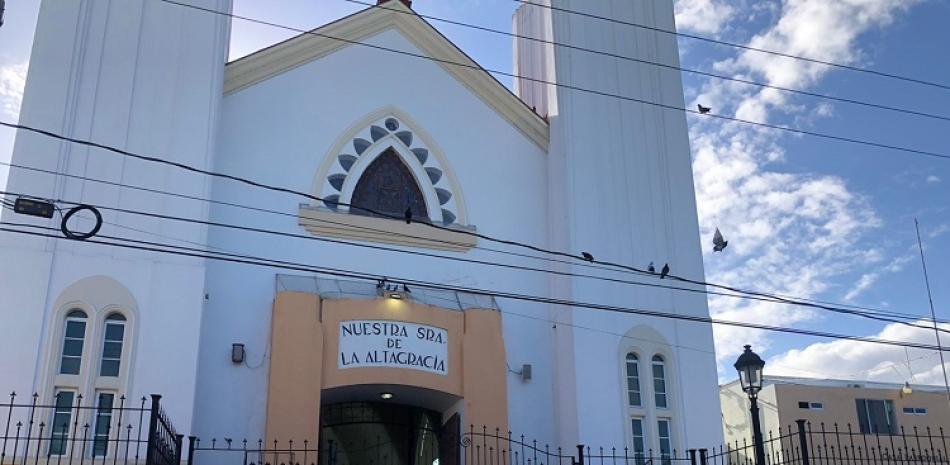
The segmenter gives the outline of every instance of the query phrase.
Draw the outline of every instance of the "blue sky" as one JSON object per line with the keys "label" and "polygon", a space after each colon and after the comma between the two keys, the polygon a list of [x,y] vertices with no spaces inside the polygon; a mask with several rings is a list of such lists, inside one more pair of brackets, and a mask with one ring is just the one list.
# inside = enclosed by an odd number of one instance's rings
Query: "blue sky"
{"label": "blue sky", "polygon": [[[913,218],[920,219],[938,317],[950,319],[950,161],[768,131],[691,116],[689,122],[708,281],[919,315],[929,314],[914,233]],[[950,66],[944,45],[950,43],[949,0],[762,0],[676,0],[677,21],[681,31],[950,84]],[[946,137],[950,123],[771,91],[684,74],[686,102],[711,106],[716,113],[950,154]],[[817,92],[950,116],[950,90],[933,88],[685,39],[680,40],[682,66]],[[943,384],[936,353],[849,342],[833,342],[717,327],[718,352],[725,377],[731,376],[729,364],[738,352],[736,341],[751,341],[769,361],[769,372],[805,376],[830,376]],[[932,332],[806,310],[719,298],[710,300],[712,314],[722,318],[933,343]],[[15,0],[7,4],[6,24],[0,30],[0,116],[7,121],[16,117],[39,0]],[[364,8],[344,0],[235,1],[235,13],[301,28],[314,27]],[[419,13],[510,31],[511,16],[518,4],[512,0],[414,1]],[[432,21],[434,25],[486,68],[511,71],[511,38]],[[292,36],[291,32],[234,20],[231,59]],[[717,225],[731,242],[725,254],[713,254],[708,240]],[[12,147],[12,131],[0,130],[0,160],[8,161]],[[0,167],[0,186],[6,181],[5,167]]]}

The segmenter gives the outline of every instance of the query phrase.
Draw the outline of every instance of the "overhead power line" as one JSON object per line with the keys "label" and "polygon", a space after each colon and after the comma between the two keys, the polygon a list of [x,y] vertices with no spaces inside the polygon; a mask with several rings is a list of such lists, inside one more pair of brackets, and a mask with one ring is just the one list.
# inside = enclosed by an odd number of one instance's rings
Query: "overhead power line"
{"label": "overhead power line", "polygon": [[[761,291],[742,291],[759,293],[789,300],[789,302],[748,295],[678,287],[669,285],[660,285],[653,283],[652,287],[693,292],[700,292],[704,294],[790,305],[817,304],[853,310],[862,310],[871,314],[914,320],[935,321],[939,323],[950,323],[950,320],[932,320],[925,316],[884,310],[870,307],[804,298],[776,293],[765,293]],[[14,168],[108,185],[179,198],[299,219],[298,214],[246,205],[232,202],[211,199],[121,183],[4,162],[0,164]],[[538,272],[553,273],[552,270],[456,257],[335,239],[326,238],[310,235],[299,235],[277,231],[260,230],[253,228],[243,228],[255,232],[276,234],[344,245],[419,255],[443,259],[506,267],[516,267]],[[554,258],[524,254],[516,252],[476,245],[472,248],[500,254],[526,258],[542,261],[574,265],[579,267],[625,273],[631,273],[642,277],[643,273],[636,273],[605,266],[571,262]],[[377,233],[384,233],[412,239],[423,239],[419,236],[321,219],[312,219],[313,221]],[[596,275],[562,272],[556,274],[638,285],[647,285],[647,283],[617,279]],[[432,239],[433,241],[449,245],[459,245],[451,241]],[[146,214],[138,211],[129,211],[135,214]],[[207,225],[218,226],[207,221]],[[230,227],[233,225],[221,225],[221,227]],[[130,228],[126,228],[140,232],[146,232]],[[108,207],[95,206],[104,209]],[[6,192],[11,195],[17,194]]]}
{"label": "overhead power line", "polygon": [[[324,201],[320,197],[291,189],[262,183],[241,177],[198,168],[183,163],[170,161],[155,157],[138,154],[111,146],[64,136],[23,125],[1,122],[0,124],[30,131],[46,136],[101,149],[140,160],[164,164],[201,174],[232,180],[268,190],[291,194],[318,201]],[[716,288],[736,293],[765,298],[775,302],[828,310],[833,312],[857,314],[861,312],[813,303],[801,302],[767,293],[741,289],[731,286],[717,284],[670,274],[668,278],[696,285]],[[578,259],[578,256],[564,252],[556,251],[516,241],[498,238],[484,234],[442,226],[427,222],[421,222],[420,224],[443,230],[458,232],[504,244],[521,247],[540,252]],[[628,270],[644,275],[655,276],[651,272],[634,267],[612,262],[593,260],[584,260],[589,262],[601,264]],[[366,211],[378,216],[401,220],[395,216],[358,206],[338,202],[339,205],[346,205],[352,208]],[[887,322],[898,322],[888,318],[870,315],[866,317]]]}
{"label": "overhead power line", "polygon": [[[349,270],[315,266],[294,262],[220,252],[209,252],[203,249],[142,241],[127,243],[121,238],[110,239],[121,242],[104,241],[93,238],[82,242],[93,244],[197,258],[305,272],[322,275],[374,282],[386,280],[421,288],[463,293],[496,298],[581,308],[611,312],[701,323],[722,325],[840,340],[847,340],[929,350],[938,350],[934,345],[909,341],[899,341],[874,337],[856,336],[829,332],[717,319],[706,316],[685,315],[631,307],[615,306],[479,288],[445,284],[390,275],[384,276]],[[56,239],[63,238],[51,232],[44,233],[22,230],[17,227],[53,229],[35,225],[3,222],[0,226],[0,231],[17,234]]]}
{"label": "overhead power line", "polygon": [[[0,125],[12,126],[47,136],[106,150],[122,155],[146,161],[164,164],[210,176],[219,177],[274,191],[291,194],[319,201],[324,201],[320,197],[291,189],[262,183],[241,177],[198,168],[178,162],[174,162],[155,157],[138,154],[114,147],[59,135],[51,132],[17,124],[0,122]],[[809,302],[799,302],[786,298],[763,292],[746,290],[727,285],[717,284],[670,274],[668,278],[700,286],[717,288],[735,293],[764,298],[774,302],[827,310],[832,312],[852,314],[862,314],[862,312]],[[422,224],[439,229],[464,233],[495,242],[521,247],[540,252],[578,259],[576,255],[547,249],[521,242],[498,238],[484,234],[446,227],[427,222],[420,222]],[[626,265],[606,261],[584,260],[589,262],[611,266],[635,272],[644,275],[655,276],[651,272]],[[339,202],[339,204],[366,211],[379,216],[403,220],[374,210]],[[887,322],[899,322],[890,318],[864,314],[865,317]]]}
{"label": "overhead power line", "polygon": [[700,111],[688,108],[602,91],[520,75],[513,73],[485,68],[477,64],[459,62],[374,44],[339,37],[311,30],[306,30],[254,18],[183,3],[173,0],[158,0],[166,3],[205,12],[234,18],[254,23],[310,35],[322,37],[342,42],[436,62],[485,72],[591,94],[671,110],[680,111],[700,116],[758,127],[842,142],[950,160],[950,154],[919,149],[814,131],[794,127],[756,121],[704,111]]}
{"label": "overhead power line", "polygon": [[734,82],[822,99],[911,115],[946,121],[950,121],[950,116],[943,115],[875,103],[862,100],[836,96],[765,83],[743,78],[694,69],[686,68],[676,65],[638,58],[570,44],[510,32],[494,28],[415,12],[360,0],[342,0],[351,3],[392,11],[396,13],[415,16],[435,21],[467,28],[531,41],[608,57],[633,62]]}
{"label": "overhead power line", "polygon": [[761,48],[677,31],[608,17],[565,8],[546,5],[527,0],[512,0],[520,3],[590,18],[652,31],[735,48],[808,62],[858,72],[939,88],[950,91],[950,85],[907,76],[824,60]]}
{"label": "overhead power line", "polygon": [[[406,254],[516,270],[537,272],[562,276],[579,277],[628,285],[722,296],[734,298],[818,309],[890,323],[899,324],[917,328],[930,329],[915,323],[867,312],[776,298],[765,293],[761,296],[736,294],[713,291],[706,289],[694,289],[670,285],[637,281],[562,271],[534,268],[526,266],[494,262],[485,260],[448,256],[426,252],[401,249],[380,245],[357,243],[343,240],[320,237],[214,221],[203,220],[115,207],[57,199],[53,202],[74,205],[87,205],[98,209],[154,218],[263,234],[344,245],[348,246]],[[23,193],[4,191],[0,191],[0,195],[10,195],[37,198]],[[950,333],[950,329],[938,331]]]}

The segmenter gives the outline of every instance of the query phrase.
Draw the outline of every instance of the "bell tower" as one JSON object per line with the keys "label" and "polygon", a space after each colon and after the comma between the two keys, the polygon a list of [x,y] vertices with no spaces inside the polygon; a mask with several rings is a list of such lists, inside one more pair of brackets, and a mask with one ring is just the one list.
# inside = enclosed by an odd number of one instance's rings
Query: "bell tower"
{"label": "bell tower", "polygon": [[[123,1],[93,0],[44,0],[41,4],[19,122],[24,125],[133,152],[206,168],[211,168],[230,29],[229,17],[157,0]],[[55,371],[59,341],[51,340],[64,290],[91,277],[109,277],[127,290],[136,309],[133,353],[127,359],[129,375],[117,389],[133,397],[157,391],[173,398],[171,415],[182,425],[190,424],[206,268],[203,260],[140,250],[121,249],[85,242],[0,233],[0,274],[4,304],[0,308],[0,338],[17,347],[19,356],[0,359],[0,372],[17,392],[49,392],[48,373]],[[206,228],[190,223],[178,223],[107,209],[112,208],[207,219],[207,204],[135,189],[128,186],[208,198],[210,179],[164,165],[131,159],[106,151],[20,130],[17,135],[11,162],[44,171],[11,168],[6,190],[12,193],[100,206],[104,224],[99,235],[198,246],[206,242]],[[48,220],[2,211],[3,222],[28,223],[58,231],[61,215]],[[231,0],[181,0],[202,8],[229,14]],[[110,309],[108,301],[67,303],[89,309],[91,323]],[[91,215],[71,223],[74,228],[89,230]],[[90,376],[95,376],[95,343],[90,343]],[[95,290],[78,289],[74,295],[98,295]]]}
{"label": "bell tower", "polygon": [[[515,33],[543,40],[515,39],[515,73],[531,79],[515,79],[516,93],[550,121],[548,172],[551,248],[579,253],[586,251],[598,259],[646,269],[652,261],[658,270],[668,262],[672,274],[699,280],[704,278],[685,113],[642,102],[683,108],[684,100],[681,78],[677,71],[619,58],[626,57],[679,66],[676,36],[632,25],[675,31],[673,0],[638,1],[620,0],[535,0],[536,5],[522,5],[512,18]],[[633,410],[627,408],[623,355],[633,353],[646,362],[640,365],[644,390],[652,383],[650,358],[662,353],[671,397],[658,406],[642,405],[644,425],[656,430],[658,421],[671,418],[660,430],[672,426],[675,446],[717,441],[721,433],[716,366],[710,324],[566,307],[553,307],[552,318],[568,324],[556,326],[556,391],[559,443],[626,444]],[[553,277],[550,285],[556,298],[696,316],[708,316],[707,302],[702,294],[596,281],[579,277]],[[656,276],[607,273],[614,276],[650,284],[673,284]],[[567,272],[590,273],[591,269],[562,265]],[[565,44],[613,55],[595,53],[556,45]],[[630,97],[625,100],[596,93]],[[562,84],[557,87],[537,80]]]}

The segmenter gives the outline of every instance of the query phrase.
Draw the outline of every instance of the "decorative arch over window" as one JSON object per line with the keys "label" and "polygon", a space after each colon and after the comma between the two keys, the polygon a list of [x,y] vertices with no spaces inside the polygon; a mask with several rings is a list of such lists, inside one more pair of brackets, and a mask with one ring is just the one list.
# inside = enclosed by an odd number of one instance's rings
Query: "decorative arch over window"
{"label": "decorative arch over window", "polygon": [[[97,408],[111,409],[110,399],[118,399],[130,386],[132,372],[137,304],[131,292],[114,278],[99,275],[82,278],[62,290],[54,302],[50,322],[49,344],[46,349],[44,379],[38,393],[44,398],[65,408],[81,396],[87,399],[97,399]],[[51,446],[51,450],[57,451],[59,446]],[[98,450],[108,450],[100,446]]]}
{"label": "decorative arch over window", "polygon": [[[432,222],[463,227],[467,224],[467,216],[458,183],[444,156],[431,137],[404,113],[392,107],[387,107],[369,115],[351,128],[337,143],[325,158],[315,181],[315,195],[323,199],[321,206],[336,212],[347,212],[361,214],[357,209],[349,209],[345,204],[359,205],[354,199],[365,202],[364,192],[357,193],[357,186],[364,185],[363,178],[369,174],[376,178],[379,174],[377,160],[383,158],[383,166],[396,169],[407,168],[400,174],[400,179],[406,179],[405,174],[410,173],[423,200],[416,200],[413,213],[424,205],[426,213],[422,218],[429,218]],[[397,216],[402,217],[406,207],[404,198]],[[401,165],[393,164],[394,158],[401,161]]]}
{"label": "decorative arch over window", "polygon": [[[638,325],[626,332],[619,345],[619,360],[623,369],[625,419],[627,435],[627,445],[633,456],[635,465],[646,465],[646,455],[653,455],[660,459],[655,462],[662,465],[671,463],[673,454],[684,434],[684,428],[677,408],[679,404],[677,392],[671,388],[675,383],[675,353],[665,337],[654,328],[646,325]],[[638,389],[640,404],[633,403],[632,388],[634,384]],[[635,370],[637,383],[633,384],[631,375]]]}

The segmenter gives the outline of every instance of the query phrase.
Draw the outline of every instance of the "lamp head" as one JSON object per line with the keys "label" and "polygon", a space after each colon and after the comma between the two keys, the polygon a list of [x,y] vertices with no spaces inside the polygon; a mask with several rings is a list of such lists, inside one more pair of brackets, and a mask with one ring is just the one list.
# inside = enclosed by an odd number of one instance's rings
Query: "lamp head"
{"label": "lamp head", "polygon": [[735,362],[734,366],[738,372],[741,386],[744,392],[754,397],[761,390],[763,381],[762,374],[765,363],[757,354],[752,351],[750,345],[744,345],[744,351]]}

